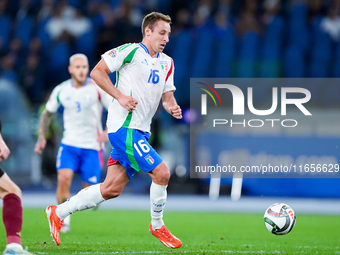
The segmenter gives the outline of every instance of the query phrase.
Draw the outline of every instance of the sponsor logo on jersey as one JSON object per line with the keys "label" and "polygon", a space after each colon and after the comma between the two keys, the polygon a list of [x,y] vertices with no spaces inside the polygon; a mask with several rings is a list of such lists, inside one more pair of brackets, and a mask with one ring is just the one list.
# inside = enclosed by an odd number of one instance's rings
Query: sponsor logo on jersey
{"label": "sponsor logo on jersey", "polygon": [[110,57],[115,58],[117,55],[117,51],[114,49],[109,52],[109,56],[112,56]]}
{"label": "sponsor logo on jersey", "polygon": [[154,163],[154,160],[149,154],[145,156],[145,160],[151,165]]}
{"label": "sponsor logo on jersey", "polygon": [[144,59],[144,60],[140,62],[143,64],[149,65],[148,64],[148,63],[146,59]]}

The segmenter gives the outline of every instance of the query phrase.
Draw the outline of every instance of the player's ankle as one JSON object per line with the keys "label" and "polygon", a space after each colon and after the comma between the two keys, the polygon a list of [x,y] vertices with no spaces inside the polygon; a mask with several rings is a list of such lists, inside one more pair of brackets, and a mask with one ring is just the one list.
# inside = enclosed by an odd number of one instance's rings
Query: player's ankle
{"label": "player's ankle", "polygon": [[23,249],[21,244],[15,243],[11,243],[6,245],[6,249]]}
{"label": "player's ankle", "polygon": [[160,229],[164,224],[164,223],[162,219],[152,219],[151,224],[151,225],[154,230],[156,229]]}

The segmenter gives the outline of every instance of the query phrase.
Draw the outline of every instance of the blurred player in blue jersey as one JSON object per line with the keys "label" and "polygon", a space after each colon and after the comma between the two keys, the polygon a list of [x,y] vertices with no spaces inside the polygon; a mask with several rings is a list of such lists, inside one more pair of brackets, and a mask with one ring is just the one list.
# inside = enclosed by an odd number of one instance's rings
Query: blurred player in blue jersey
{"label": "blurred player in blue jersey", "polygon": [[[9,177],[0,167],[0,196],[3,201],[2,216],[6,231],[7,245],[2,255],[24,255],[24,254],[28,255],[32,254],[22,248],[21,241],[21,233],[23,218],[23,211],[21,203],[21,190]],[[7,159],[10,154],[10,151],[3,139],[1,133],[1,129],[2,125],[0,119],[0,161],[2,162]]]}
{"label": "blurred player in blue jersey", "polygon": [[[89,66],[87,57],[83,54],[76,54],[70,57],[69,72],[71,75],[71,79],[65,81],[54,88],[47,102],[46,107],[41,116],[39,127],[39,137],[35,147],[35,152],[39,155],[46,144],[45,134],[48,128],[52,116],[58,109],[61,104],[64,108],[63,116],[64,124],[64,129],[63,136],[57,157],[57,171],[58,177],[57,198],[59,204],[70,198],[70,188],[74,174],[77,173],[81,176],[84,188],[90,185],[99,183],[103,165],[103,159],[102,142],[107,140],[107,133],[103,132],[101,119],[102,117],[103,107],[108,108],[109,104],[112,99],[109,95],[99,88],[91,78],[88,78]],[[70,232],[70,216],[65,221],[62,232]]]}
{"label": "blurred player in blue jersey", "polygon": [[[47,207],[46,211],[52,236],[58,246],[60,243],[59,232],[65,218],[72,213],[93,207],[106,200],[119,196],[127,183],[135,173],[141,170],[148,173],[152,179],[150,190],[151,216],[150,232],[169,248],[179,248],[183,243],[165,227],[163,220],[163,211],[166,203],[168,182],[170,177],[170,172],[168,167],[149,143],[151,121],[156,111],[160,101],[162,99],[164,109],[176,119],[182,119],[182,112],[174,97],[175,86],[173,81],[174,71],[173,60],[162,51],[169,40],[171,18],[169,16],[154,12],[144,16],[142,26],[143,42],[126,44],[108,51],[102,55],[102,59],[92,71],[91,76],[101,88],[114,98],[109,107],[109,113],[107,123],[109,138],[113,148],[108,164],[107,176],[103,183],[89,187],[80,191],[77,195],[60,205]],[[111,83],[108,74],[116,71],[117,81],[115,86]]]}

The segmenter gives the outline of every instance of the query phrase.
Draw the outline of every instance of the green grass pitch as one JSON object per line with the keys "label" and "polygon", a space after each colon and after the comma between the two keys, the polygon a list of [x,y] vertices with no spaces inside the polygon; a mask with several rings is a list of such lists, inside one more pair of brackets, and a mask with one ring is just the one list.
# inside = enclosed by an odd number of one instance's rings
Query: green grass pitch
{"label": "green grass pitch", "polygon": [[[264,226],[262,214],[198,212],[165,212],[164,217],[166,224],[170,231],[182,240],[183,246],[176,250],[170,249],[162,245],[156,238],[149,234],[148,227],[150,220],[149,211],[91,210],[72,214],[71,224],[72,230],[69,234],[61,234],[61,246],[56,246],[49,235],[48,225],[43,209],[30,209],[24,208],[24,222],[22,234],[23,247],[28,246],[30,251],[39,254],[182,254],[339,254],[340,226],[340,216],[308,215],[297,215],[296,227],[286,236],[276,236],[268,232]],[[5,231],[2,223],[0,229],[0,246],[3,250],[5,246]]]}

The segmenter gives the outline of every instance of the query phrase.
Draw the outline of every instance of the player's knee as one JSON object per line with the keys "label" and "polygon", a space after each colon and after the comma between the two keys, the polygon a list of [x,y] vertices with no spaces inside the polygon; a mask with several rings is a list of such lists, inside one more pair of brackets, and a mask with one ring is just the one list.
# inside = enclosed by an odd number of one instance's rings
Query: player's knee
{"label": "player's knee", "polygon": [[3,199],[6,195],[10,194],[14,194],[18,196],[21,200],[22,196],[22,194],[21,190],[16,184],[12,182],[11,185],[8,186],[6,190],[1,189],[0,197]]}
{"label": "player's knee", "polygon": [[161,179],[161,185],[167,185],[169,181],[170,177],[170,173],[171,172],[167,171],[163,173],[162,172]]}
{"label": "player's knee", "polygon": [[13,192],[12,193],[16,195],[21,199],[22,197],[22,192],[20,188],[16,185],[15,186],[13,189]]}
{"label": "player's knee", "polygon": [[58,178],[58,186],[61,188],[66,188],[70,187],[71,183],[71,178],[61,175],[59,175]]}
{"label": "player's knee", "polygon": [[164,186],[168,184],[170,177],[170,172],[168,168],[169,167],[165,167],[159,171],[158,170],[153,179],[153,180],[156,184],[160,185],[164,185]]}

